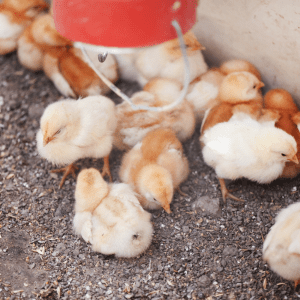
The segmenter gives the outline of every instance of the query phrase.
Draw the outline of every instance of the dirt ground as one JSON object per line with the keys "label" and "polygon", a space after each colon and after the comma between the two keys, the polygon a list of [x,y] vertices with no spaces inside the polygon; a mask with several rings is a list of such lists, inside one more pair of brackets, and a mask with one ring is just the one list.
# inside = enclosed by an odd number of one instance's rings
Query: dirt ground
{"label": "dirt ground", "polygon": [[[62,189],[57,189],[61,175],[48,173],[54,166],[39,157],[36,148],[35,136],[38,129],[40,116],[47,105],[62,97],[42,72],[34,73],[24,69],[18,62],[15,53],[0,57],[0,242],[0,299],[192,299],[299,299],[300,287],[295,290],[292,283],[281,278],[271,271],[262,259],[262,243],[271,226],[278,211],[299,199],[298,178],[291,180],[278,180],[269,185],[261,185],[245,180],[232,181],[228,187],[235,190],[234,194],[246,200],[243,204],[230,201],[223,205],[217,179],[213,170],[204,164],[199,145],[199,127],[192,138],[183,145],[189,159],[191,172],[181,189],[189,196],[185,197],[176,193],[171,206],[172,215],[159,210],[153,213],[152,221],[155,230],[150,248],[141,256],[131,259],[122,259],[93,252],[90,244],[86,244],[84,240],[74,235],[72,227],[75,179],[69,178]],[[114,149],[110,158],[113,178],[118,182],[118,170],[123,153]],[[90,167],[102,168],[102,161],[87,160],[78,161],[79,168]],[[137,89],[137,85],[123,82],[118,85],[129,94]]]}

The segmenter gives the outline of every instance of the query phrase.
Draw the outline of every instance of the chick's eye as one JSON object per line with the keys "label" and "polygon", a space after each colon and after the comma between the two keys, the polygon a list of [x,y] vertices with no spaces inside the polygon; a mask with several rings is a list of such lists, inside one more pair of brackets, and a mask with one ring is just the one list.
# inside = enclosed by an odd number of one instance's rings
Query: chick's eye
{"label": "chick's eye", "polygon": [[255,85],[257,84],[253,85],[253,89],[254,89],[258,86]]}
{"label": "chick's eye", "polygon": [[284,158],[286,155],[287,154],[281,153],[281,154]]}
{"label": "chick's eye", "polygon": [[61,129],[60,129],[54,134],[56,135],[60,133],[61,131]]}

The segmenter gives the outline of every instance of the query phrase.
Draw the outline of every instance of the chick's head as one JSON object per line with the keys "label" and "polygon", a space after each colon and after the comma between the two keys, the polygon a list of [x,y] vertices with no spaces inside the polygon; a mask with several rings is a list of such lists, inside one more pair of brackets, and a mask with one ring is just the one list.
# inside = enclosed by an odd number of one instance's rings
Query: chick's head
{"label": "chick's head", "polygon": [[142,169],[139,175],[138,180],[138,187],[141,194],[151,203],[157,204],[157,206],[161,206],[167,213],[171,213],[170,206],[173,196],[173,184],[171,174],[164,168],[156,164],[149,164]]}
{"label": "chick's head", "polygon": [[270,161],[285,162],[291,161],[298,164],[297,153],[297,145],[294,137],[288,134],[284,131],[277,128],[269,127],[265,129],[264,133],[258,140],[257,138],[257,143],[261,145],[263,149],[269,149],[269,151],[265,153]]}
{"label": "chick's head", "polygon": [[293,98],[289,92],[283,89],[272,89],[267,92],[264,99],[264,104],[266,108],[281,110],[290,110],[294,112],[298,112],[298,110],[297,106],[294,102]]}
{"label": "chick's head", "polygon": [[79,124],[79,119],[76,112],[75,100],[64,100],[49,105],[45,110],[41,118],[40,124],[41,130],[43,137],[43,143],[44,147],[51,142],[58,142],[65,141],[69,139],[74,136],[78,128]]}
{"label": "chick's head", "polygon": [[[193,32],[189,31],[183,36],[184,40],[185,46],[187,53],[187,55],[191,55],[195,51],[204,50],[205,48],[198,41],[196,37]],[[169,41],[162,44],[165,48],[165,49],[172,58],[176,59],[180,57],[182,57],[182,51],[181,53],[180,43],[178,38]]]}
{"label": "chick's head", "polygon": [[90,169],[85,169],[80,172],[78,176],[76,185],[75,194],[75,211],[78,212],[89,211],[93,211],[107,195],[109,191],[108,184],[104,180],[99,171],[93,168],[88,168]]}
{"label": "chick's head", "polygon": [[10,7],[16,11],[24,13],[26,17],[30,18],[34,18],[42,11],[47,9],[49,5],[48,5],[46,1],[42,0],[5,0],[1,2],[5,5],[5,6]]}
{"label": "chick's head", "polygon": [[262,99],[260,89],[265,85],[258,78],[251,73],[243,71],[244,72],[233,72],[226,76],[221,84],[219,92],[219,97],[220,101],[229,103],[233,103],[246,102],[252,100],[258,100]]}

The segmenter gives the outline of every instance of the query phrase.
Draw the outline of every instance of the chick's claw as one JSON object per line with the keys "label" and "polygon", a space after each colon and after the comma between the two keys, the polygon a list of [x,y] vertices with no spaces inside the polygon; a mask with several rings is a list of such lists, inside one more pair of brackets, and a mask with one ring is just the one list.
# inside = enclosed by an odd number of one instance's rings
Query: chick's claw
{"label": "chick's claw", "polygon": [[106,174],[109,178],[110,182],[114,181],[112,179],[112,178],[110,170],[109,160],[109,156],[105,156],[107,157],[104,157],[104,163],[101,175],[102,175],[103,178]]}
{"label": "chick's claw", "polygon": [[236,201],[244,202],[246,200],[244,200],[233,195],[229,192],[226,186],[224,179],[219,178],[220,185],[222,196],[224,203],[226,203],[226,198],[228,197]]}
{"label": "chick's claw", "polygon": [[66,167],[58,169],[52,170],[51,173],[59,173],[64,172],[64,174],[61,180],[59,187],[61,189],[67,176],[70,174],[72,174],[73,178],[76,179],[76,175],[75,171],[79,168],[72,163]]}

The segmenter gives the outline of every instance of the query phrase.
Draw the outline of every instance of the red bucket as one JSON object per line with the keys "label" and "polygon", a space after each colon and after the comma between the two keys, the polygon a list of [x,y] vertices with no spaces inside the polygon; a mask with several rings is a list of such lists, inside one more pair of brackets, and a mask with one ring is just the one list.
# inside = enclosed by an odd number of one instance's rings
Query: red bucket
{"label": "red bucket", "polygon": [[187,32],[196,23],[196,8],[199,0],[97,0],[53,0],[53,12],[56,29],[65,37],[73,41],[107,47],[124,47],[128,48],[150,46],[164,42],[173,39],[177,37],[176,31],[171,24],[172,20],[176,20],[181,27],[183,33]]}

